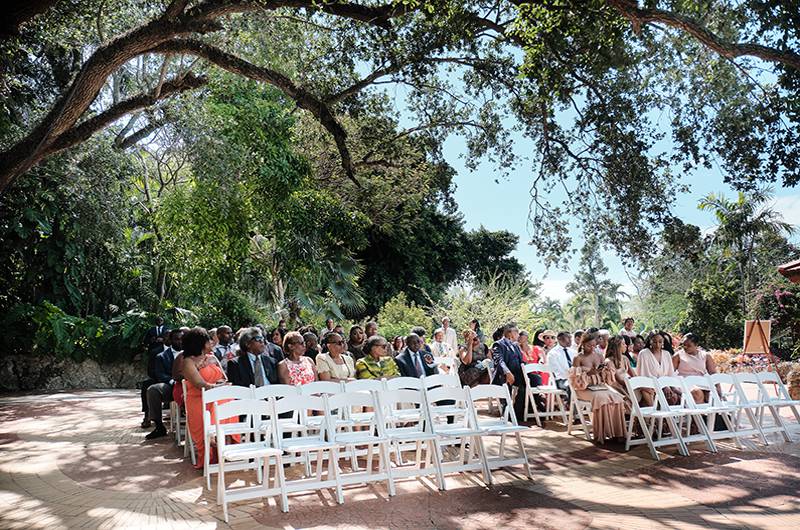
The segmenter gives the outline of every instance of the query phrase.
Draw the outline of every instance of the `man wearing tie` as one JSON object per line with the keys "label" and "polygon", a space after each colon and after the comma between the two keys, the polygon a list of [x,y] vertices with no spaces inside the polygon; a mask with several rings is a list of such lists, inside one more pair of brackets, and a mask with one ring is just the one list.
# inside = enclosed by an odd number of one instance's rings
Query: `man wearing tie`
{"label": "man wearing tie", "polygon": [[509,393],[513,395],[513,387],[517,386],[517,393],[513,405],[515,416],[519,419],[524,418],[525,404],[525,376],[522,369],[522,353],[518,345],[519,331],[515,323],[508,323],[504,329],[504,337],[497,341],[492,348],[492,357],[495,369],[492,383],[496,385],[508,385]]}
{"label": "man wearing tie", "polygon": [[402,377],[413,377],[430,376],[439,372],[436,366],[429,366],[425,361],[423,357],[424,353],[420,351],[421,343],[420,337],[416,333],[412,333],[406,337],[406,347],[395,359]]}
{"label": "man wearing tie", "polygon": [[566,331],[560,331],[557,336],[558,345],[553,348],[548,356],[548,361],[552,369],[555,376],[555,383],[558,388],[565,391],[567,396],[567,405],[570,401],[570,390],[567,382],[569,369],[572,367],[572,362],[577,353],[570,348],[571,342],[571,334]]}
{"label": "man wearing tie", "polygon": [[234,385],[248,387],[252,384],[258,387],[278,383],[277,370],[274,359],[265,354],[265,338],[258,328],[252,327],[242,332],[239,341],[239,352],[238,357],[230,360],[227,365],[227,373],[229,381]]}

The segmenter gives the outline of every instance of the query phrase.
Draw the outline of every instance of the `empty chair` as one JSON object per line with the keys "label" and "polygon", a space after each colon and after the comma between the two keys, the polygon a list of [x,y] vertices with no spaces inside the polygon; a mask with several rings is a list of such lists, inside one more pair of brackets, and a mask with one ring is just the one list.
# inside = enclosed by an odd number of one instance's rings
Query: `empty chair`
{"label": "empty chair", "polygon": [[[684,428],[684,419],[686,420],[685,431],[681,431],[681,437],[684,443],[690,443],[696,441],[703,441],[711,452],[717,452],[717,449],[710,435],[709,430],[703,418],[703,412],[696,407],[692,407],[686,396],[687,392],[684,391],[684,384],[681,378],[674,376],[663,376],[657,378],[657,394],[663,410],[669,410],[676,414],[682,414],[678,421],[679,430]],[[680,401],[674,405],[669,404],[663,390],[666,386],[681,390],[681,394]],[[697,433],[692,433],[692,424],[697,428]],[[659,426],[659,437],[661,434],[661,423]]]}
{"label": "empty chair", "polygon": [[[293,396],[274,401],[275,420],[273,424],[274,439],[273,443],[276,448],[286,453],[299,456],[292,460],[307,463],[312,455],[316,457],[316,471],[313,476],[307,466],[305,478],[285,481],[285,488],[287,493],[335,487],[338,503],[344,502],[338,475],[338,444],[331,440],[334,430],[329,426],[332,420],[326,403],[327,395],[322,396]],[[320,419],[316,429],[312,429],[290,438],[284,437],[284,434],[291,433],[277,420],[277,416],[288,412],[304,418],[309,412],[318,414],[316,418]],[[323,481],[323,462],[327,458],[326,475]]]}
{"label": "empty chair", "polygon": [[[212,421],[211,408],[214,403],[229,400],[253,399],[253,387],[246,387],[230,385],[225,385],[202,391],[204,437],[203,472],[206,479],[206,488],[211,489],[211,474],[217,472],[219,465],[210,463],[211,440],[216,437],[216,430]],[[225,424],[222,428],[227,435],[242,434],[246,435],[253,432],[251,418],[245,418],[241,421],[232,421]],[[231,419],[229,415],[225,420]]]}
{"label": "empty chair", "polygon": [[[736,409],[733,424],[735,430],[739,437],[750,436],[757,436],[764,445],[769,445],[756,414],[760,411],[760,406],[757,401],[750,401],[737,384],[732,374],[724,373],[715,373],[707,376],[710,386],[710,392],[719,396],[721,402],[727,406]],[[742,421],[742,413],[744,413],[750,424],[749,428],[744,427]],[[723,391],[720,395],[717,391],[717,384]],[[729,390],[724,392],[726,385]]]}
{"label": "empty chair", "polygon": [[[734,375],[733,380],[740,393],[742,400],[752,405],[755,405],[755,414],[760,429],[764,434],[776,432],[780,434],[787,443],[792,441],[787,426],[780,415],[779,407],[770,402],[766,389],[760,381],[759,375],[755,373],[738,373]],[[756,389],[757,393],[757,397],[752,399],[747,396],[747,387]],[[772,425],[767,422],[765,411],[768,411],[772,417]]]}
{"label": "empty chair", "polygon": [[385,388],[384,380],[380,379],[357,379],[359,380],[348,381],[344,383],[343,392],[353,392],[362,391],[366,392],[377,391],[381,391]]}
{"label": "empty chair", "polygon": [[[437,437],[432,430],[432,425],[425,402],[425,396],[423,390],[411,389],[385,390],[378,394],[381,414],[379,420],[383,421],[383,430],[393,447],[396,457],[397,467],[392,470],[393,477],[411,477],[435,474],[437,480],[437,484],[440,490],[445,490],[444,479],[439,458],[440,450]],[[416,417],[408,419],[400,423],[390,417],[397,409],[417,411]],[[407,449],[413,450],[415,455],[413,465],[409,466],[403,461],[402,452]]]}
{"label": "empty chair", "polygon": [[429,389],[441,386],[453,388],[460,388],[461,386],[460,380],[457,374],[451,373],[445,374],[439,373],[422,378],[425,388]]}
{"label": "empty chair", "polygon": [[[781,407],[787,407],[791,410],[798,424],[800,424],[800,412],[797,411],[800,404],[800,400],[796,400],[792,399],[787,388],[781,379],[779,374],[775,372],[761,372],[756,374],[762,391],[760,398],[761,402],[769,405],[775,407],[779,413]],[[769,392],[771,388],[774,392]]]}
{"label": "empty chair", "polygon": [[[340,485],[346,485],[386,480],[390,496],[396,495],[389,455],[389,440],[384,433],[376,392],[346,392],[326,397],[327,412],[326,417],[333,417],[333,410],[337,410],[368,407],[374,410],[371,421],[365,430],[348,430],[343,432],[336,429],[329,423],[330,434],[329,439],[335,443],[341,448],[348,448],[352,452],[353,448],[366,447],[366,469],[362,472],[355,465],[350,473],[337,472]],[[373,469],[373,448],[377,449],[379,460],[377,474]]]}
{"label": "empty chair", "polygon": [[[521,433],[529,429],[519,425],[512,406],[506,406],[505,411],[500,418],[494,417],[485,418],[477,417],[477,427],[487,435],[500,436],[499,450],[497,456],[490,455],[487,450],[486,457],[487,465],[489,469],[512,466],[522,464],[529,479],[533,478],[531,472],[521,435]],[[474,407],[475,401],[497,399],[506,400],[506,403],[510,403],[511,396],[506,385],[479,385],[472,388],[465,388]],[[506,455],[506,439],[507,435],[513,435],[517,443],[518,455],[514,457]]]}
{"label": "empty chair", "polygon": [[[561,417],[563,424],[567,425],[567,412],[564,407],[564,400],[566,400],[566,391],[558,388],[555,384],[555,377],[551,368],[546,364],[538,364],[531,363],[523,365],[523,372],[525,376],[525,412],[523,420],[527,422],[532,415],[538,425],[542,426],[541,419],[546,419],[554,417]],[[551,374],[548,379],[548,383],[535,387],[531,386],[528,374],[533,372],[541,372]],[[536,406],[535,397],[537,395],[544,396],[546,405],[546,411],[539,411]]]}
{"label": "empty chair", "polygon": [[[487,434],[478,427],[476,414],[471,399],[464,388],[441,387],[425,391],[426,402],[431,423],[431,430],[438,437],[440,446],[450,443],[456,443],[460,445],[457,457],[446,461],[440,448],[439,455],[443,473],[481,470],[486,484],[492,484],[491,472],[487,464],[485,451],[482,438]],[[449,401],[452,405],[438,406],[436,402]],[[447,417],[452,416],[455,420],[448,424]],[[470,450],[465,450],[469,442]]]}
{"label": "empty chair", "polygon": [[304,396],[321,395],[325,394],[330,395],[339,393],[343,391],[342,383],[334,381],[315,381],[304,385],[299,385],[300,394]]}
{"label": "empty chair", "polygon": [[[213,403],[217,420],[216,427],[216,436],[219,454],[217,500],[223,507],[224,520],[228,523],[228,502],[267,497],[281,497],[281,508],[283,512],[288,511],[288,502],[284,485],[284,476],[282,458],[282,451],[273,447],[274,438],[273,434],[274,400],[268,401],[248,399],[244,399],[221,403]],[[232,444],[227,443],[225,425],[221,421],[232,418],[238,419],[242,417],[252,418],[255,423],[251,426],[264,435],[256,437],[255,441]],[[231,467],[228,463],[240,464],[235,468],[240,469],[249,467],[249,461],[253,461],[258,470],[258,485],[228,489],[225,480],[225,472]],[[274,486],[270,488],[268,479],[272,461],[274,461]]]}
{"label": "empty chair", "polygon": [[286,397],[300,395],[300,387],[294,385],[276,384],[272,384],[259,387],[253,387],[253,399],[261,399],[265,400],[274,397],[278,399]]}
{"label": "empty chair", "polygon": [[[655,460],[661,460],[656,448],[669,445],[677,445],[680,454],[688,456],[688,450],[681,436],[676,420],[683,417],[683,413],[669,410],[669,405],[663,406],[658,396],[663,396],[663,392],[658,392],[658,384],[654,378],[641,376],[626,379],[626,385],[632,408],[627,430],[625,451],[629,450],[632,445],[647,444],[651,454]],[[645,389],[652,390],[656,395],[656,400],[652,406],[639,406],[636,390]],[[669,428],[669,435],[664,437],[663,428],[659,433],[658,438],[654,439],[656,427],[656,420],[660,423],[666,421]],[[642,432],[643,437],[639,439],[633,439],[634,428],[638,426]]]}

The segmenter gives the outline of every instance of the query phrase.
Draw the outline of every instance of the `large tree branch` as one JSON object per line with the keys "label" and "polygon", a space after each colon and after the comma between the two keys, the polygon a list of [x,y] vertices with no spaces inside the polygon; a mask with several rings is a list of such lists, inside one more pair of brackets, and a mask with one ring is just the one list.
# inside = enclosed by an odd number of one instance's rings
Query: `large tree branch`
{"label": "large tree branch", "polygon": [[189,74],[184,77],[166,82],[162,85],[160,93],[157,95],[153,92],[138,95],[125,100],[97,115],[86,120],[58,136],[46,150],[44,154],[49,155],[67,148],[88,139],[91,135],[131,112],[154,105],[157,101],[162,100],[172,95],[197,88],[206,84],[208,80],[204,77],[200,77]]}
{"label": "large tree branch", "polygon": [[733,58],[745,56],[756,57],[767,61],[781,64],[800,71],[800,54],[789,51],[783,51],[770,47],[754,43],[730,43],[706,28],[699,22],[689,17],[668,11],[657,9],[639,8],[636,0],[607,0],[609,4],[630,20],[637,33],[643,24],[658,23],[682,30],[690,35],[709,48],[727,58]]}
{"label": "large tree branch", "polygon": [[339,123],[326,103],[303,87],[296,84],[286,76],[276,71],[256,65],[213,46],[194,39],[176,39],[153,48],[151,52],[164,53],[187,53],[201,57],[218,66],[230,72],[255,80],[273,85],[281,90],[301,108],[311,113],[317,120],[333,137],[340,155],[343,169],[349,178],[358,185],[358,181],[355,178],[352,158],[346,142],[347,133]]}

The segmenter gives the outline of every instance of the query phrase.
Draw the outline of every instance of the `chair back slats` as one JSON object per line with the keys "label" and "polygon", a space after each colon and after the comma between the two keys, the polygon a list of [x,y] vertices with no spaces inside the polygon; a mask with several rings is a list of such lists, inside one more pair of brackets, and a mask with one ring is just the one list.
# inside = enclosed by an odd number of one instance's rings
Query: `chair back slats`
{"label": "chair back slats", "polygon": [[427,390],[436,387],[441,387],[460,388],[461,384],[458,375],[454,374],[440,374],[442,373],[424,377],[423,382]]}
{"label": "chair back slats", "polygon": [[423,382],[421,378],[407,377],[397,377],[395,378],[385,380],[384,385],[386,390],[410,389],[417,390],[422,390],[424,387]]}
{"label": "chair back slats", "polygon": [[300,395],[300,391],[298,387],[293,385],[277,384],[264,385],[266,386],[256,387],[253,390],[253,398],[258,399],[265,400],[273,397],[277,399]]}
{"label": "chair back slats", "polygon": [[361,392],[382,391],[384,388],[384,384],[383,380],[373,379],[362,379],[358,380],[345,382],[344,387],[344,392]]}
{"label": "chair back slats", "polygon": [[330,395],[337,394],[343,391],[341,383],[332,381],[316,381],[299,386],[300,394],[304,396],[309,396]]}

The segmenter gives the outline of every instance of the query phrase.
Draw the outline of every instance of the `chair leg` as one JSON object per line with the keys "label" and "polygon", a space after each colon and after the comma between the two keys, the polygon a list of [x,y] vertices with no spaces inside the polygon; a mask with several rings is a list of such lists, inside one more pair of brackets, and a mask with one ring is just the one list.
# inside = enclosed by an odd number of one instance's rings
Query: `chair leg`
{"label": "chair leg", "polygon": [[330,476],[332,471],[334,481],[336,486],[337,503],[340,504],[344,503],[343,493],[341,481],[339,475],[338,463],[339,457],[338,448],[334,446],[329,450],[329,454],[328,475]]}
{"label": "chair leg", "polygon": [[524,465],[527,476],[529,480],[533,479],[531,470],[521,435],[519,432],[515,433],[520,453],[524,460]]}
{"label": "chair leg", "polygon": [[388,442],[384,442],[380,444],[380,449],[381,453],[380,458],[383,463],[384,471],[387,475],[388,487],[390,496],[396,496],[396,490],[393,476],[389,449]]}

